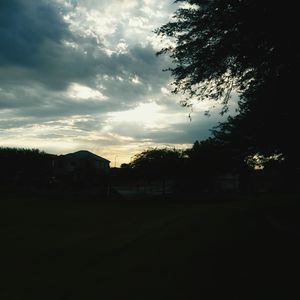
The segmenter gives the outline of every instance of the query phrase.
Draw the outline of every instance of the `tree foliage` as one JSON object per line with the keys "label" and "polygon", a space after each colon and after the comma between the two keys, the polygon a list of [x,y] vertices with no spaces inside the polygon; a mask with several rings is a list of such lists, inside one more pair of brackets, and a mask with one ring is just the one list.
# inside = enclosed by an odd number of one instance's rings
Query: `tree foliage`
{"label": "tree foliage", "polygon": [[180,171],[180,167],[182,160],[183,152],[174,148],[150,148],[136,155],[130,164],[130,167],[134,169],[144,176],[150,179],[159,179],[167,177],[171,177],[175,176]]}
{"label": "tree foliage", "polygon": [[299,69],[299,58],[298,27],[296,2],[285,3],[250,0],[176,0],[186,5],[176,11],[172,20],[157,30],[158,35],[172,39],[174,43],[158,52],[169,54],[173,61],[174,67],[169,69],[174,78],[174,93],[182,92],[188,95],[183,105],[190,105],[190,100],[196,98],[200,100],[209,98],[223,102],[223,113],[228,109],[228,101],[233,90],[239,94],[239,116],[232,117],[215,129],[214,133],[217,140],[224,139],[224,143],[229,141],[239,147],[245,152],[260,152],[269,153],[281,152],[290,157],[296,157],[294,139],[288,137],[296,135],[299,127],[297,121],[297,73]]}
{"label": "tree foliage", "polygon": [[225,174],[226,173],[234,173],[238,172],[247,167],[246,163],[240,155],[239,150],[220,142],[213,138],[208,139],[200,142],[196,141],[192,147],[185,151],[189,159],[188,162],[188,169],[192,171],[195,169],[197,170],[198,176],[202,175],[202,177],[208,177]]}
{"label": "tree foliage", "polygon": [[37,149],[11,148],[6,148],[0,147],[0,163],[1,167],[0,178],[0,184],[40,184],[48,182],[51,175],[51,166],[53,155],[50,155]]}
{"label": "tree foliage", "polygon": [[281,2],[270,3],[266,1],[248,0],[178,0],[174,2],[182,2],[191,5],[187,8],[181,8],[176,11],[173,20],[157,30],[157,34],[174,38],[176,44],[162,49],[159,53],[169,53],[176,67],[170,69],[175,79],[176,92],[181,90],[199,98],[208,97],[217,99],[227,95],[234,88],[243,94],[256,88],[271,76],[276,77],[281,75],[284,69],[293,67],[295,57],[299,58],[297,42],[297,26],[295,16],[284,18],[293,14],[293,3],[283,7]]}

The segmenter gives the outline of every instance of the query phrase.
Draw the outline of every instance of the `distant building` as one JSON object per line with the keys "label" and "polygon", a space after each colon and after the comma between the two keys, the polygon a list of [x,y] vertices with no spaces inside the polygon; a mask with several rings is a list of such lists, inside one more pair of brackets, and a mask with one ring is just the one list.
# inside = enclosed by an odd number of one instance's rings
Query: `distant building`
{"label": "distant building", "polygon": [[82,150],[76,152],[58,156],[53,163],[55,177],[61,180],[66,180],[73,183],[90,183],[92,184],[99,183],[99,180],[104,179],[109,174],[110,168],[110,161],[106,159],[88,151]]}

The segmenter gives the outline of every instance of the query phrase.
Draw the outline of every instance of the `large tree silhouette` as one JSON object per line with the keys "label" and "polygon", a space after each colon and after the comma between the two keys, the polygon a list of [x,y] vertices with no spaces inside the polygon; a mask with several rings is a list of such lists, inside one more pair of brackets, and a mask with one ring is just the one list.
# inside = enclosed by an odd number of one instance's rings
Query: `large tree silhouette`
{"label": "large tree silhouette", "polygon": [[189,105],[191,99],[210,99],[223,102],[223,112],[228,109],[228,101],[233,90],[239,94],[239,115],[235,117],[230,117],[226,123],[222,124],[215,131],[216,138],[225,137],[229,142],[235,141],[245,154],[259,152],[267,154],[281,152],[291,161],[299,160],[297,154],[299,149],[295,145],[295,139],[298,129],[297,91],[299,63],[298,28],[296,3],[292,2],[285,3],[250,0],[177,0],[186,4],[185,8],[178,9],[171,21],[157,30],[158,35],[167,36],[174,41],[167,47],[162,49],[159,54],[168,53],[172,59],[174,67],[169,68],[174,78],[174,93],[183,92],[187,95],[184,105]]}
{"label": "large tree silhouette", "polygon": [[170,177],[176,177],[180,171],[182,155],[183,155],[182,151],[178,150],[174,148],[150,148],[134,156],[134,160],[130,163],[130,167],[138,171],[141,175],[150,179],[164,179]]}
{"label": "large tree silhouette", "polygon": [[164,196],[166,192],[166,188],[167,180],[173,179],[178,180],[181,175],[182,177],[183,159],[183,151],[172,148],[150,148],[134,156],[133,161],[128,165],[132,169],[136,176],[149,182],[154,181],[161,181],[162,191]]}

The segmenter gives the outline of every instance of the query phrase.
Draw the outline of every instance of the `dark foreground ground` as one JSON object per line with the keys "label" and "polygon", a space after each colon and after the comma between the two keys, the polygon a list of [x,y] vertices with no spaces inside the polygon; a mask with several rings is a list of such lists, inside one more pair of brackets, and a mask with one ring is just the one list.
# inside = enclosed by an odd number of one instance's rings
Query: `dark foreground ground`
{"label": "dark foreground ground", "polygon": [[282,196],[254,196],[220,204],[179,203],[137,200],[133,201],[119,200],[102,201],[94,197],[74,196],[67,194],[59,194],[13,195],[1,192],[0,200],[1,266],[0,299],[4,300],[39,299],[43,300],[78,299],[262,299],[299,299],[299,275],[300,271],[299,256],[299,197],[290,195]]}

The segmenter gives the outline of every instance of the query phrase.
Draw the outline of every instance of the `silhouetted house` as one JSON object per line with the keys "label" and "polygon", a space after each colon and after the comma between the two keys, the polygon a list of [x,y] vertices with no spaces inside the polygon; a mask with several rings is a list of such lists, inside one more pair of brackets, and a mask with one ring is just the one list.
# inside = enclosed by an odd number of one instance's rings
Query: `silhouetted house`
{"label": "silhouetted house", "polygon": [[110,161],[106,159],[88,151],[82,150],[72,153],[58,156],[54,162],[54,171],[55,177],[59,180],[67,181],[72,183],[98,184],[102,182],[106,182],[110,169]]}

